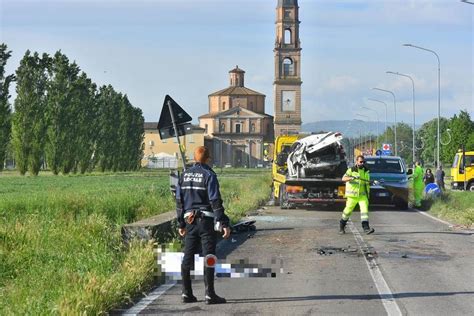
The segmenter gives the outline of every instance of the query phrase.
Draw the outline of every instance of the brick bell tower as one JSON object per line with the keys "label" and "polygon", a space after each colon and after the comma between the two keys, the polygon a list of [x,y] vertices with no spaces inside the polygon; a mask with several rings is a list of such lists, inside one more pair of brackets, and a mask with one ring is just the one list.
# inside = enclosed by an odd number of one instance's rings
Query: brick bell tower
{"label": "brick bell tower", "polygon": [[299,9],[297,0],[278,0],[276,11],[276,38],[274,52],[275,73],[274,90],[274,124],[275,136],[299,132],[301,128],[301,68],[301,49],[299,37]]}

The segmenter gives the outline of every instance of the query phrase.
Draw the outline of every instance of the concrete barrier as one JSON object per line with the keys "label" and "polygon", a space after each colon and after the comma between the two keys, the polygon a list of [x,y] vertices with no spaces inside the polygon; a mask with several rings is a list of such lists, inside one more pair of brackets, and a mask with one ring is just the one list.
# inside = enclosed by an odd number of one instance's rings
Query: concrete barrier
{"label": "concrete barrier", "polygon": [[123,241],[126,243],[135,238],[146,241],[154,239],[159,243],[167,242],[177,236],[177,228],[178,228],[175,211],[171,211],[166,213],[165,213],[122,226],[121,232]]}

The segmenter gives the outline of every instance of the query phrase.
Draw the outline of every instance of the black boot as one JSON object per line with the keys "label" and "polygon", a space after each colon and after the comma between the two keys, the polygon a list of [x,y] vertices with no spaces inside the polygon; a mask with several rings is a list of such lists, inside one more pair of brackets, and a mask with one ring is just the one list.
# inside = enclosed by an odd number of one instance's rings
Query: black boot
{"label": "black boot", "polygon": [[347,222],[347,220],[345,220],[341,219],[340,222],[339,230],[339,234],[345,234],[345,229]]}
{"label": "black boot", "polygon": [[372,228],[370,228],[369,223],[368,221],[362,221],[362,226],[365,233],[366,234],[368,235],[374,233],[375,230]]}
{"label": "black boot", "polygon": [[214,287],[214,268],[205,268],[205,286],[206,290],[205,303],[208,304],[222,304],[226,303],[226,299],[218,296],[215,292]]}
{"label": "black boot", "polygon": [[182,287],[182,302],[185,303],[192,303],[197,302],[197,298],[193,295],[192,289],[191,282],[190,270],[189,270],[182,268],[181,271],[183,284]]}

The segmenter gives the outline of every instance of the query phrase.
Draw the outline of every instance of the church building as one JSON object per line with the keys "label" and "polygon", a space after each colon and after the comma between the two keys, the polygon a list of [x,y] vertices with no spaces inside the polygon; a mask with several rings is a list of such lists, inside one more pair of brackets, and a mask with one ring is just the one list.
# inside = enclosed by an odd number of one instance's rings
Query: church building
{"label": "church building", "polygon": [[199,126],[205,129],[205,144],[212,152],[212,164],[222,167],[229,166],[255,168],[263,165],[263,146],[265,142],[273,142],[274,136],[273,117],[265,113],[265,95],[244,86],[245,71],[237,66],[229,72],[229,87],[213,93],[208,96],[209,102],[209,113],[199,117]]}

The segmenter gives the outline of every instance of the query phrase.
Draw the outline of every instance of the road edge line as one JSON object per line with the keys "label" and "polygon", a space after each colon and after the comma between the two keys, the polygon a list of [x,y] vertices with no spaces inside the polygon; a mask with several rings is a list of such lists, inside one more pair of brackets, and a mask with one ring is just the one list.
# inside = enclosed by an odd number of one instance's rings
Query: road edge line
{"label": "road edge line", "polygon": [[420,211],[420,210],[413,208],[409,208],[412,210],[416,211],[418,213],[428,217],[439,222],[449,226],[452,227],[455,225],[451,223],[441,219],[429,214],[424,211]]}
{"label": "road edge line", "polygon": [[[368,268],[370,274],[375,284],[383,305],[386,311],[389,316],[404,315],[403,314],[390,289],[379,268],[375,256],[370,262],[364,254],[364,259]],[[354,236],[357,244],[360,250],[363,254],[363,247],[368,248],[366,243],[352,222],[353,221],[349,221],[349,227]]]}
{"label": "road edge line", "polygon": [[173,282],[163,284],[154,290],[148,295],[143,298],[136,304],[120,315],[128,315],[133,316],[137,315],[146,308],[154,301],[159,298],[159,297],[165,293],[175,285],[178,283],[175,281],[171,281]]}

